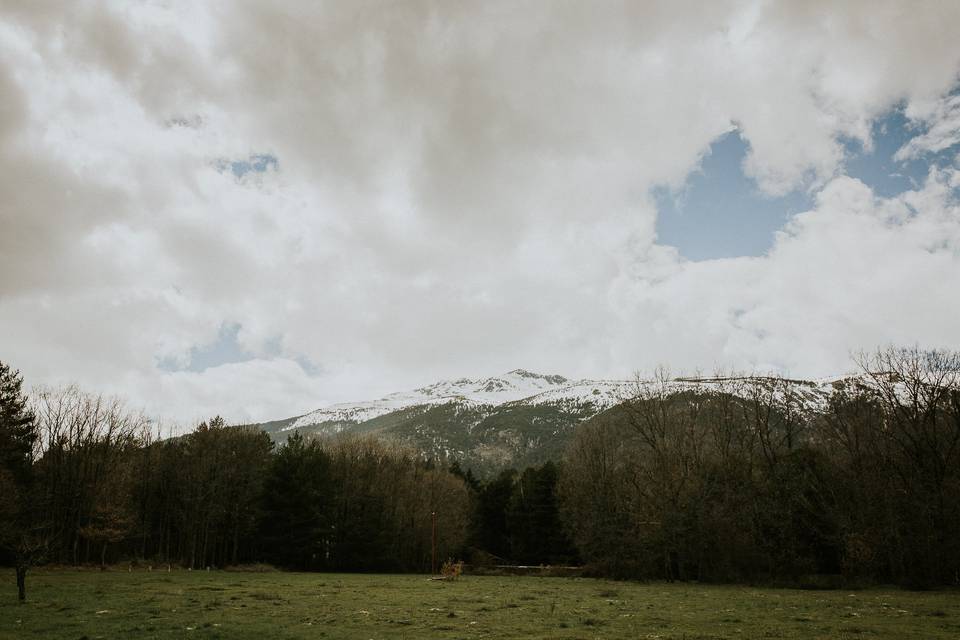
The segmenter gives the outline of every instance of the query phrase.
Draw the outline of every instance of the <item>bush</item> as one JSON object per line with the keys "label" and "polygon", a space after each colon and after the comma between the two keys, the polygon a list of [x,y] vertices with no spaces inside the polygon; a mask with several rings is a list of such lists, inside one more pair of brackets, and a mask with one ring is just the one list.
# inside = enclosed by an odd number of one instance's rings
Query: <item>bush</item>
{"label": "bush", "polygon": [[440,573],[443,578],[450,580],[457,580],[462,573],[464,564],[463,561],[455,561],[449,559],[443,563]]}

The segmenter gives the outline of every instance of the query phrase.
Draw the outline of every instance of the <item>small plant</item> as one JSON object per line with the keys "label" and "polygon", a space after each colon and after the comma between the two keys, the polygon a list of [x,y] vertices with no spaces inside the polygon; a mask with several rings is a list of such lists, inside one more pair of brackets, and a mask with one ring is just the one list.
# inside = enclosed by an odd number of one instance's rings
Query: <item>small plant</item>
{"label": "small plant", "polygon": [[440,573],[443,578],[449,580],[457,580],[462,573],[464,564],[463,561],[454,561],[451,559],[446,560],[441,567]]}

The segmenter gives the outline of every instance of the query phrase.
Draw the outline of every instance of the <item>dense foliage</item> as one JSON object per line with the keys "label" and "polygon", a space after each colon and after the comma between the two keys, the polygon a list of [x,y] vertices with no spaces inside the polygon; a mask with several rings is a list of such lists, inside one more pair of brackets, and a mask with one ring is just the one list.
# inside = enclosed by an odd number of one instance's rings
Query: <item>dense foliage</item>
{"label": "dense foliage", "polygon": [[425,571],[431,567],[434,512],[437,520],[436,546],[439,558],[456,555],[464,547],[471,508],[470,492],[462,478],[421,459],[417,454],[369,439],[343,438],[307,441],[296,435],[278,450],[264,431],[226,426],[219,417],[200,424],[188,435],[163,440],[151,437],[150,422],[118,400],[85,393],[74,387],[39,390],[29,400],[20,390],[21,378],[3,365],[0,380],[0,563],[16,562],[20,579],[30,565],[46,562],[74,564],[127,561],[198,568],[267,561],[287,568]]}
{"label": "dense foliage", "polygon": [[424,571],[432,566],[433,513],[437,522],[437,556],[445,559],[458,552],[465,541],[469,514],[469,494],[463,480],[452,473],[435,468],[404,451],[370,439],[306,440],[296,433],[272,460],[265,486],[261,532],[262,557],[278,565],[307,569]]}
{"label": "dense foliage", "polygon": [[719,389],[674,393],[667,382],[642,390],[635,399],[582,426],[570,449],[561,484],[564,517],[583,556],[598,572],[613,576],[722,581],[756,580],[801,582],[831,575],[857,581],[893,582],[913,586],[954,584],[960,581],[960,356],[949,353],[891,349],[862,362],[864,375],[838,382],[826,406],[816,410],[806,409],[797,387],[778,379],[730,379]]}
{"label": "dense foliage", "polygon": [[554,564],[568,565],[578,561],[578,555],[561,520],[556,490],[559,477],[558,466],[551,461],[537,467],[528,467],[521,473],[509,468],[484,483],[473,480],[471,475],[467,475],[474,490],[474,513],[471,530],[469,555],[473,564],[496,563],[513,563],[529,565]]}

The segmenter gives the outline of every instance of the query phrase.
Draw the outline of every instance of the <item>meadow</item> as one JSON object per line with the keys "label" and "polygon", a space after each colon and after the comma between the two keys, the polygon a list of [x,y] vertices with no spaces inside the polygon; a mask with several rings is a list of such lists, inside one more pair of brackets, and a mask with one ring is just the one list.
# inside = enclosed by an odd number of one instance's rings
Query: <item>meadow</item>
{"label": "meadow", "polygon": [[631,583],[582,578],[463,576],[455,582],[432,581],[421,575],[350,574],[204,571],[108,571],[37,569],[28,576],[28,602],[18,606],[11,569],[0,599],[0,638],[87,639],[108,638],[342,638],[347,639],[412,638],[630,638],[671,639],[768,638],[960,638],[960,593],[955,591],[913,592],[894,589],[847,591],[810,591],[671,583]]}

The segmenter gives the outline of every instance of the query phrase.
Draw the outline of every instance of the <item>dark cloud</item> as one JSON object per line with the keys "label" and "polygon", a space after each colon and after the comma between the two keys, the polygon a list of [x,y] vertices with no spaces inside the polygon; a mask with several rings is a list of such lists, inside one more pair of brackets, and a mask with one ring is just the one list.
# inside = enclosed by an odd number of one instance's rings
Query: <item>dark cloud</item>
{"label": "dark cloud", "polygon": [[[950,302],[873,285],[856,265],[883,255],[917,278],[960,273],[956,254],[926,251],[932,238],[954,237],[958,223],[949,198],[951,174],[937,176],[913,199],[928,212],[922,223],[876,223],[882,212],[906,208],[905,199],[875,200],[842,175],[846,139],[869,142],[873,120],[900,102],[936,136],[953,134],[943,101],[960,71],[957,3],[815,3],[217,2],[202,3],[5,2],[0,18],[0,324],[18,339],[3,351],[36,382],[65,378],[120,391],[180,418],[215,412],[261,418],[308,409],[316,403],[409,386],[439,376],[543,368],[571,375],[619,375],[666,360],[679,367],[725,364],[831,372],[860,341],[957,341],[956,331],[935,323]],[[768,258],[690,264],[656,243],[653,186],[682,184],[706,150],[735,125],[750,149],[744,167],[767,194],[802,189],[826,196],[782,238]],[[157,361],[183,361],[194,348],[216,341],[220,326],[239,326],[236,348],[254,359],[197,372],[159,370]],[[883,316],[875,299],[883,297],[928,310]],[[837,295],[821,265],[859,295]],[[818,310],[804,326],[797,308]],[[930,149],[947,138],[917,142]]]}

